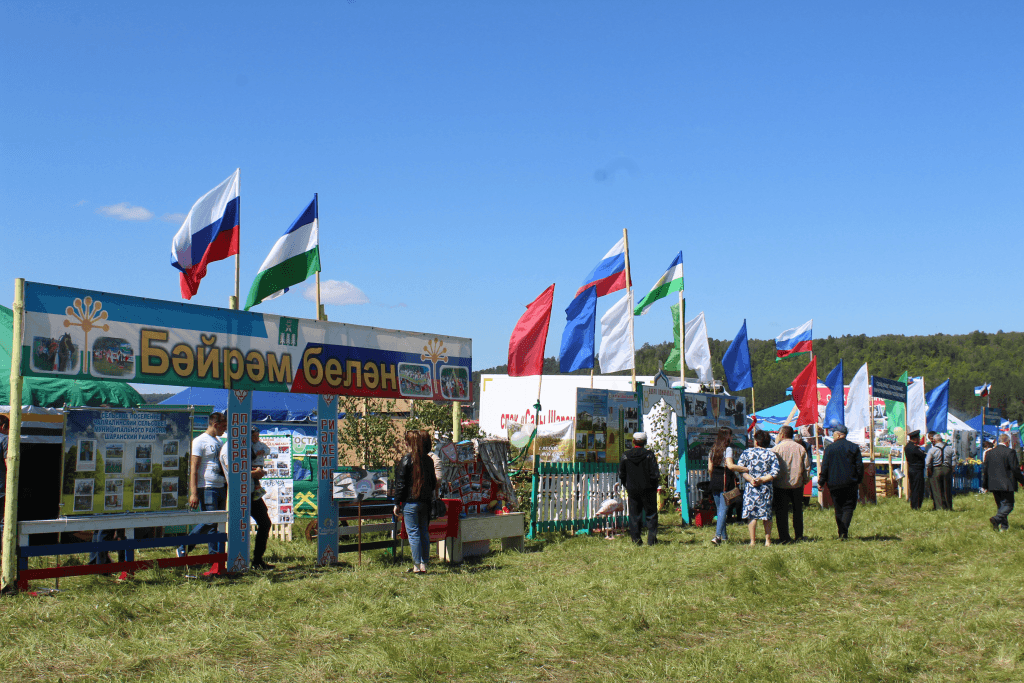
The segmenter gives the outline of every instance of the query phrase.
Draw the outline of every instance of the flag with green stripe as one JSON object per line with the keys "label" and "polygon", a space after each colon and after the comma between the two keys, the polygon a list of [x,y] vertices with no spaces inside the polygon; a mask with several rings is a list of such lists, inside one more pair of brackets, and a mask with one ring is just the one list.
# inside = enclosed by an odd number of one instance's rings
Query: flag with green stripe
{"label": "flag with green stripe", "polygon": [[245,311],[261,302],[278,297],[287,292],[289,287],[300,283],[321,269],[318,242],[318,206],[316,194],[314,199],[298,218],[278,240],[262,265],[251,287],[245,307]]}
{"label": "flag with green stripe", "polygon": [[634,315],[642,315],[646,313],[651,305],[656,301],[666,297],[671,293],[683,291],[683,258],[681,250],[663,275],[659,279],[651,290],[636,306],[634,310]]}

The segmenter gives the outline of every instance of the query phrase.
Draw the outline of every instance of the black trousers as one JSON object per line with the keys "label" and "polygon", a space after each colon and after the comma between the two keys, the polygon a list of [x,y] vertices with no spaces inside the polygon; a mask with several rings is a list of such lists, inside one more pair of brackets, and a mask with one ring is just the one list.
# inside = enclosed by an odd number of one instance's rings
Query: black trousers
{"label": "black trousers", "polygon": [[629,532],[634,543],[642,545],[640,531],[641,511],[646,514],[647,544],[653,546],[656,542],[658,517],[656,490],[651,489],[644,491],[628,491],[627,508],[629,519]]}
{"label": "black trousers", "polygon": [[778,537],[781,542],[786,542],[792,540],[789,534],[788,522],[789,514],[789,508],[792,506],[794,538],[799,539],[803,538],[803,487],[790,489],[775,487],[773,491],[773,507]]}
{"label": "black trousers", "polygon": [[858,494],[858,487],[854,485],[834,489],[830,489],[834,507],[838,534],[840,538],[847,538],[849,529],[853,514],[857,504]]}
{"label": "black trousers", "polygon": [[924,468],[912,468],[908,469],[909,498],[911,509],[920,509],[924,498],[925,481]]}
{"label": "black trousers", "polygon": [[937,466],[932,468],[932,476],[930,480],[932,498],[936,509],[952,510],[952,502],[951,498],[952,486],[952,468],[948,466]]}
{"label": "black trousers", "polygon": [[1008,516],[1014,508],[1015,496],[1014,491],[992,491],[997,507],[997,511],[993,518],[998,522],[999,526],[1003,529],[1008,529]]}
{"label": "black trousers", "polygon": [[262,561],[266,548],[271,528],[271,522],[266,504],[262,498],[254,501],[251,507],[251,517],[257,521],[257,529],[251,563],[258,563]]}

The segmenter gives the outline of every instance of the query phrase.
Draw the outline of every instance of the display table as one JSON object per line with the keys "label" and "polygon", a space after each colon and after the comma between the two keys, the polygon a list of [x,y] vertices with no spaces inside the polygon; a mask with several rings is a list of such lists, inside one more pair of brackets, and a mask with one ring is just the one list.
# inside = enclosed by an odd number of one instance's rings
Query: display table
{"label": "display table", "polygon": [[489,550],[490,539],[501,539],[503,550],[513,548],[521,552],[525,552],[525,513],[518,512],[503,515],[481,514],[459,519],[458,535],[438,541],[438,552],[440,560],[452,563],[460,563],[465,556],[485,555]]}

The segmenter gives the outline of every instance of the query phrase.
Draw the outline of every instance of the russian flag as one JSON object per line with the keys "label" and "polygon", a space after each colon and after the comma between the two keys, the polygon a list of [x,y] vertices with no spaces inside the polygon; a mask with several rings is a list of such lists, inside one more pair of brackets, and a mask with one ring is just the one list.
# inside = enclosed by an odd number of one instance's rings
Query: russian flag
{"label": "russian flag", "polygon": [[623,236],[607,253],[598,265],[593,269],[577,292],[576,298],[585,290],[591,287],[596,287],[596,295],[600,297],[619,290],[626,288],[625,265],[625,236]]}
{"label": "russian flag", "polygon": [[801,353],[810,353],[812,350],[812,319],[798,327],[787,330],[780,334],[776,339],[776,360],[780,360],[789,356]]}
{"label": "russian flag", "polygon": [[190,299],[197,293],[201,279],[205,276],[208,264],[238,254],[240,201],[239,196],[239,170],[237,169],[231,176],[196,202],[172,242],[171,265],[180,271],[181,294],[184,299]]}

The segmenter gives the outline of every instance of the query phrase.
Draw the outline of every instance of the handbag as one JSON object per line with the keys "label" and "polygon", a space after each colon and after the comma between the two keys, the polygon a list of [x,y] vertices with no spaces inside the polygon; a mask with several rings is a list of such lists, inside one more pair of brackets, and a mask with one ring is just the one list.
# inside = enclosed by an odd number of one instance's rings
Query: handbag
{"label": "handbag", "polygon": [[437,519],[447,515],[447,509],[445,503],[439,498],[435,498],[431,500],[430,519]]}
{"label": "handbag", "polygon": [[727,504],[730,504],[742,495],[742,491],[738,486],[734,486],[731,490],[725,490],[725,486],[727,482],[726,474],[723,470],[723,497]]}

